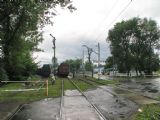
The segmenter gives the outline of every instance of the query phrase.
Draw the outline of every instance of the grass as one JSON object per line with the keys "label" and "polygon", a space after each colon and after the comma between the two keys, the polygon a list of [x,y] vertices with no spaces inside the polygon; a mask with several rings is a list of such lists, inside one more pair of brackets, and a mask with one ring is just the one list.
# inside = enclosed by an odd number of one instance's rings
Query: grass
{"label": "grass", "polygon": [[36,75],[32,75],[31,78],[32,81],[42,80],[42,78],[40,76]]}
{"label": "grass", "polygon": [[[1,87],[0,88],[0,102],[9,102],[13,101],[20,102],[29,102],[38,100],[43,99],[45,99],[47,97],[46,94],[46,87],[44,83],[40,83],[33,85],[29,87],[24,86],[24,84],[20,83],[10,83],[5,85]],[[58,97],[61,95],[61,78],[57,78],[54,85],[51,84],[51,78],[48,78],[49,82],[48,87],[48,96],[49,98]],[[95,88],[95,87],[86,83],[75,78],[74,80],[75,82],[79,87],[82,91],[86,91],[86,90]],[[66,79],[64,79],[64,90],[68,90],[67,89],[71,90],[76,89],[70,81]],[[105,84],[117,84],[117,81],[103,80],[99,80],[92,78],[88,78]],[[24,89],[28,89],[39,88],[41,87],[45,89],[36,90],[32,91],[28,91],[22,92],[24,91],[19,92],[15,91],[3,91],[5,90],[9,90]],[[38,76],[31,76],[31,80],[33,81],[40,80],[45,80],[47,79],[43,79]]]}
{"label": "grass", "polygon": [[95,78],[89,77],[86,78],[89,79],[90,79],[95,81],[99,83],[105,84],[106,85],[110,84],[117,85],[119,84],[119,81],[117,80],[99,80]]}
{"label": "grass", "polygon": [[[38,100],[43,99],[47,97],[46,94],[46,87],[44,83],[42,85],[42,83],[38,85],[32,86],[31,86],[27,88],[21,83],[9,83],[11,84],[7,84],[1,87],[0,88],[0,102],[8,102],[12,101],[13,103],[13,101],[20,102],[29,102]],[[55,83],[56,84],[52,86],[51,84],[51,80],[49,77],[49,82],[48,89],[49,89],[48,93],[48,97],[57,97],[61,95],[61,82],[60,80],[56,80]],[[43,89],[31,91],[27,91],[23,92],[24,91],[19,92],[15,91],[14,92],[9,91],[5,91],[3,90],[8,90],[25,89],[39,88],[41,87],[45,89]],[[33,80],[36,80],[36,78],[35,76]]]}
{"label": "grass", "polygon": [[[27,88],[21,83],[9,83],[11,84],[7,84],[1,87],[0,88],[0,102],[29,102],[43,99],[47,98],[45,89],[42,89],[38,91],[17,92],[7,92],[3,90],[23,89]],[[141,112],[137,112],[134,117],[133,120],[160,120],[160,105],[150,104],[152,105],[143,105],[140,109],[143,111]],[[48,98],[58,97],[61,96],[61,78],[57,78],[54,85],[51,84],[51,78],[48,78],[49,82],[49,86],[48,87],[49,89],[48,94]],[[89,89],[94,89],[95,87],[86,83],[75,78],[73,81],[77,84],[82,91],[85,91]],[[108,85],[108,84],[112,84],[115,85],[120,83],[116,80],[98,80],[94,78],[88,77],[88,79],[94,80],[94,81],[102,83]],[[70,81],[66,79],[64,79],[64,90],[72,90],[76,89]],[[37,76],[31,76],[32,80],[43,80]],[[32,88],[38,88],[41,86],[37,85],[39,86],[29,87]],[[45,86],[42,87],[45,88]],[[160,101],[160,96],[159,99]]]}
{"label": "grass", "polygon": [[72,90],[76,89],[74,85],[73,87],[73,85],[69,80],[65,79],[64,80],[64,90]]}
{"label": "grass", "polygon": [[[95,87],[85,83],[86,82],[80,81],[77,79],[72,79],[73,82],[83,91],[85,91],[92,88],[96,88]],[[69,80],[65,79],[64,82],[64,90],[73,90],[77,88],[69,81]]]}
{"label": "grass", "polygon": [[160,102],[160,95],[157,100],[159,100]]}
{"label": "grass", "polygon": [[[36,86],[32,86],[28,88],[27,88],[21,83],[9,83],[11,84],[7,84],[1,87],[0,88],[0,102],[14,102],[12,101],[21,102],[29,102],[38,100],[43,99],[45,99],[47,97],[46,94],[46,89],[43,89],[31,91],[24,91],[26,92],[20,91],[22,92],[14,91],[3,91],[6,90],[10,90],[25,89],[40,88],[38,87],[46,88],[45,84],[41,84]],[[48,98],[59,97],[61,94],[61,82],[60,78],[57,78],[54,85],[51,84],[51,78],[49,78],[48,91]],[[92,88],[94,87],[83,82],[75,80],[76,84],[83,90],[86,90],[90,88]],[[71,82],[66,79],[64,79],[64,89],[67,90],[67,89],[71,90],[76,89],[72,84]],[[36,80],[36,77],[33,77],[33,80]]]}
{"label": "grass", "polygon": [[13,89],[20,89],[24,87],[19,83],[10,83],[6,85],[5,85],[1,87],[0,88],[0,92],[1,90],[5,90],[10,89],[8,90]]}
{"label": "grass", "polygon": [[87,91],[86,90],[95,88],[95,87],[82,81],[75,79],[74,81],[77,86],[83,91]]}
{"label": "grass", "polygon": [[160,120],[160,105],[158,104],[159,105],[155,104],[151,104],[149,105],[145,105],[141,107],[142,112],[137,112],[137,113],[134,118],[133,120]]}
{"label": "grass", "polygon": [[160,70],[159,70],[155,72],[156,74],[160,74]]}

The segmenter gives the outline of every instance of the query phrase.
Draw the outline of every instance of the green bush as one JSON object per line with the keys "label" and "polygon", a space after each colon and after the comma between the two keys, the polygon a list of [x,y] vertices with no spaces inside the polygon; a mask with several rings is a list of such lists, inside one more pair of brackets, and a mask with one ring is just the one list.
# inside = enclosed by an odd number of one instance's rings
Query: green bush
{"label": "green bush", "polygon": [[12,79],[16,81],[26,81],[28,77],[27,76],[17,75],[18,76],[13,76]]}

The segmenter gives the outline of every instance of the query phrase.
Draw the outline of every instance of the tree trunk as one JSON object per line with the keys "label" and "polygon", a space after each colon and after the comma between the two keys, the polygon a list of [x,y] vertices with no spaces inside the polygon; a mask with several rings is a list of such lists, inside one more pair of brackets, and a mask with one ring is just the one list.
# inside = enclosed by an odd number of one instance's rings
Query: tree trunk
{"label": "tree trunk", "polygon": [[127,75],[129,78],[130,74],[130,70],[127,70]]}
{"label": "tree trunk", "polygon": [[142,76],[142,72],[143,71],[139,70],[140,76]]}
{"label": "tree trunk", "polygon": [[136,67],[136,76],[138,76],[138,72]]}
{"label": "tree trunk", "polygon": [[151,66],[152,63],[151,58],[152,60],[151,56],[152,58],[151,53],[152,55],[151,51],[152,53],[151,48],[151,42],[149,43],[150,47],[149,45],[150,48],[149,53],[149,67],[147,71],[149,72],[146,74],[151,75],[152,75]]}

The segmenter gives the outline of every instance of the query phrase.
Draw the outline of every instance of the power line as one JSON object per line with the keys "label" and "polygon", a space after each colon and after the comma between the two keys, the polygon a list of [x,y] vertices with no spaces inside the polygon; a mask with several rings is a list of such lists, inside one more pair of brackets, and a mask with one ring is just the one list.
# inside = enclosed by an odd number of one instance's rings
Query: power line
{"label": "power line", "polygon": [[112,9],[113,11],[115,7],[119,0],[116,0],[111,7],[111,9],[109,10],[104,18],[100,23],[95,29],[93,33],[95,33],[98,28],[102,26],[102,22],[103,24],[104,22],[112,12]]}
{"label": "power line", "polygon": [[107,28],[111,26],[117,19],[129,6],[131,4],[132,0],[123,8],[125,9],[122,9],[122,10],[119,14],[107,27]]}
{"label": "power line", "polygon": [[[122,10],[118,15],[118,16],[114,18],[112,22],[109,24],[108,25],[106,28],[108,29],[117,19],[129,6],[132,2],[134,0],[131,0]],[[96,39],[96,40],[100,37],[102,33],[100,33]]]}

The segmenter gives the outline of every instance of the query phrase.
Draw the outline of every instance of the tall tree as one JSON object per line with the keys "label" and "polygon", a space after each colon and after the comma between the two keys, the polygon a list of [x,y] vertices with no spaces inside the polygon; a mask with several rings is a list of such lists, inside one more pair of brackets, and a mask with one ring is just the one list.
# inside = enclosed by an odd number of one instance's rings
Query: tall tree
{"label": "tall tree", "polygon": [[66,60],[65,63],[68,63],[70,67],[70,72],[72,72],[72,73],[79,70],[82,62],[82,60],[80,59],[72,60],[74,59],[68,59],[70,60]]}
{"label": "tall tree", "polygon": [[113,56],[111,56],[107,58],[105,62],[105,69],[112,68],[113,68],[114,64]]}
{"label": "tall tree", "polygon": [[[132,36],[132,28],[133,26],[132,21],[122,21],[121,23],[117,23],[114,27],[114,29],[110,30],[109,33],[108,39],[111,43],[110,47],[111,51],[112,56],[113,55],[115,63],[117,63],[119,70],[121,70],[121,72],[127,71],[126,72],[129,74],[130,71],[132,66],[131,61],[132,57],[131,59],[130,46],[130,40]],[[123,66],[123,70],[122,68]]]}
{"label": "tall tree", "polygon": [[91,63],[88,61],[86,61],[85,64],[85,70],[90,71],[92,71],[93,68],[92,65],[93,67],[92,62]]}
{"label": "tall tree", "polygon": [[[108,41],[109,40],[111,44],[110,46],[111,48],[111,53],[113,56],[115,61],[118,66],[118,69],[123,72],[127,72],[129,75],[130,70],[134,68],[138,74],[138,71],[142,76],[142,71],[146,73],[147,74],[152,74],[152,71],[156,69],[152,66],[155,66],[154,63],[159,63],[155,61],[159,60],[158,59],[156,54],[155,56],[154,50],[159,47],[160,42],[159,44],[160,33],[157,25],[155,21],[153,20],[149,20],[145,18],[143,19],[138,18],[134,18],[132,19],[118,23],[114,26],[114,28],[109,31]],[[157,64],[158,66],[160,65],[158,64]]]}
{"label": "tall tree", "polygon": [[38,49],[37,48],[38,43],[42,41],[42,35],[40,32],[39,28],[44,26],[46,24],[53,24],[50,20],[50,16],[48,15],[53,15],[55,14],[48,9],[54,7],[59,4],[63,7],[67,6],[70,10],[74,9],[70,3],[70,0],[5,0],[1,2],[0,7],[0,48],[1,60],[2,58],[4,64],[4,68],[6,71],[8,75],[11,80],[15,79],[19,76],[23,76],[25,70],[26,71],[27,70],[31,72],[33,70],[30,65],[36,66],[35,65],[32,56],[31,56],[33,51]]}

